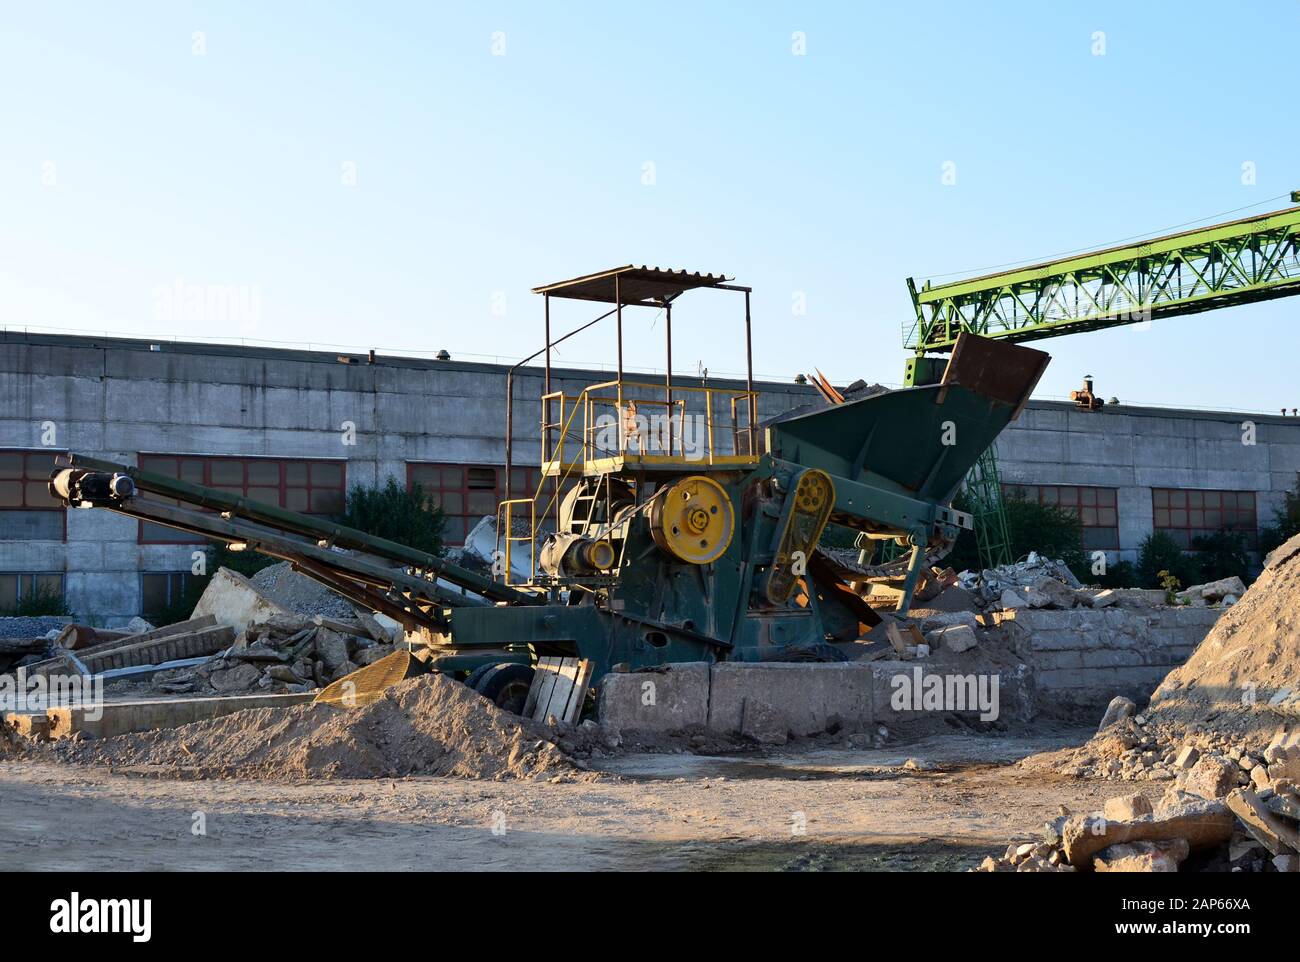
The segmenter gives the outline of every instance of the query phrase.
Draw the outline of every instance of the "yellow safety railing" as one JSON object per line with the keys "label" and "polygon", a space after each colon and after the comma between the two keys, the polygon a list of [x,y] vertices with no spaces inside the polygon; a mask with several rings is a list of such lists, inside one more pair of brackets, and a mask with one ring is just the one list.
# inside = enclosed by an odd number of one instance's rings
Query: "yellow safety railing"
{"label": "yellow safety railing", "polygon": [[[504,569],[501,575],[505,585],[518,585],[513,579],[512,554],[512,543],[529,541],[529,584],[535,578],[536,566],[536,538],[537,534],[536,511],[536,495],[531,498],[521,498],[502,501],[498,507],[498,537],[501,538],[500,532],[504,531],[503,542],[504,546],[503,555]],[[529,520],[528,535],[514,535],[514,506],[528,504]]]}
{"label": "yellow safety railing", "polygon": [[[542,475],[533,496],[502,501],[498,509],[498,537],[504,546],[504,583],[518,586],[513,579],[513,545],[529,540],[529,584],[535,580],[537,569],[536,546],[540,523],[554,508],[558,527],[559,492],[572,477],[619,467],[614,460],[662,466],[750,464],[758,459],[757,426],[752,416],[757,406],[757,393],[743,390],[682,385],[614,380],[590,386],[576,396],[555,391],[542,396]],[[515,534],[513,527],[517,508],[528,504],[528,534]],[[550,479],[559,479],[544,508],[537,510],[545,486]],[[643,430],[640,410],[662,411],[660,418],[646,418]],[[727,412],[724,431],[719,431],[718,411]],[[651,392],[668,395],[663,397],[631,396]],[[581,431],[575,430],[575,421],[581,413]],[[701,405],[702,401],[702,424],[696,421]],[[601,421],[612,411],[613,421]],[[688,416],[694,430],[688,431]]]}
{"label": "yellow safety railing", "polygon": [[[550,394],[543,399],[543,475],[567,475],[577,466],[585,473],[609,468],[608,458],[633,459],[642,463],[685,466],[752,463],[758,457],[757,425],[750,419],[757,402],[757,392],[673,384],[670,397],[633,396],[633,392],[668,392],[664,384],[612,381],[586,387],[580,395]],[[579,408],[584,413],[580,452],[572,452],[572,421]],[[546,412],[558,401],[561,413],[557,420],[549,420]],[[646,419],[641,412],[646,408],[663,414]],[[719,420],[719,412],[730,412],[724,426]],[[558,443],[551,444],[551,434],[559,429]],[[613,420],[602,420],[611,413]]]}

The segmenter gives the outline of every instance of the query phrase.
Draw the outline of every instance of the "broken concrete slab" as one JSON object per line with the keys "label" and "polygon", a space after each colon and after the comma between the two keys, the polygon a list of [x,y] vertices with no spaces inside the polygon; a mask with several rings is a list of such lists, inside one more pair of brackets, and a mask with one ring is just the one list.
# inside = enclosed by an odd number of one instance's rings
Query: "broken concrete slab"
{"label": "broken concrete slab", "polygon": [[1248,832],[1275,856],[1300,853],[1300,832],[1264,805],[1253,790],[1242,788],[1231,792],[1226,799],[1226,805],[1237,817]]}
{"label": "broken concrete slab", "polygon": [[1231,838],[1235,819],[1223,802],[1202,800],[1167,809],[1164,814],[1146,816],[1128,821],[1116,821],[1084,815],[1074,816],[1066,820],[1062,830],[1062,841],[1068,862],[1079,867],[1090,867],[1093,856],[1114,844],[1138,841],[1158,841],[1185,839],[1192,852],[1226,843]]}
{"label": "broken concrete slab", "polygon": [[1099,732],[1113,725],[1126,718],[1136,715],[1136,705],[1133,700],[1124,696],[1117,696],[1110,701],[1098,727]]}
{"label": "broken concrete slab", "polygon": [[1238,767],[1226,759],[1213,755],[1207,755],[1200,757],[1183,778],[1181,787],[1184,791],[1205,799],[1217,799],[1225,797],[1238,786]]}
{"label": "broken concrete slab", "polygon": [[1181,771],[1188,771],[1194,767],[1200,757],[1200,752],[1195,746],[1189,745],[1185,745],[1180,750],[1176,756],[1173,763],[1174,767]]}
{"label": "broken concrete slab", "polygon": [[192,617],[196,618],[210,615],[216,618],[217,622],[237,630],[242,630],[250,624],[260,624],[277,615],[285,617],[301,618],[278,604],[259,589],[245,576],[221,566],[213,576],[192,612]]}
{"label": "broken concrete slab", "polygon": [[972,627],[965,624],[958,624],[937,629],[924,636],[932,648],[943,647],[955,653],[965,652],[977,646],[979,641]]}
{"label": "broken concrete slab", "polygon": [[1134,793],[1129,795],[1113,797],[1104,802],[1103,816],[1108,820],[1127,821],[1147,815],[1153,814],[1153,807],[1149,799],[1141,793]]}
{"label": "broken concrete slab", "polygon": [[63,738],[79,731],[86,737],[102,738],[125,733],[175,727],[252,708],[285,707],[310,701],[316,696],[310,693],[274,694],[120,702],[111,702],[90,706],[53,707],[47,711],[51,737]]}
{"label": "broken concrete slab", "polygon": [[1120,599],[1119,593],[1112,589],[1106,589],[1094,594],[1090,594],[1086,595],[1087,604],[1094,609],[1104,608],[1117,603]]}
{"label": "broken concrete slab", "polygon": [[209,683],[220,693],[230,693],[248,690],[256,686],[261,677],[261,670],[252,664],[244,662],[236,664],[231,667],[214,671],[208,677]]}

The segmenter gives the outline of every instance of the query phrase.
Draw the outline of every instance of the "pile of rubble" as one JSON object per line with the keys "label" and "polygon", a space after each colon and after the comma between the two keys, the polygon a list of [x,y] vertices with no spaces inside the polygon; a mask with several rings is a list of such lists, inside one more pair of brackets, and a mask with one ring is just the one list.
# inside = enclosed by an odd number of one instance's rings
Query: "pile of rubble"
{"label": "pile of rubble", "polygon": [[273,615],[264,622],[252,624],[236,636],[232,645],[201,664],[159,671],[152,681],[158,691],[173,694],[232,694],[255,691],[282,692],[303,692],[326,685],[395,651],[392,635],[370,619],[369,629],[362,620],[344,621],[317,616]]}
{"label": "pile of rubble", "polygon": [[159,628],[135,618],[124,630],[110,630],[72,623],[37,640],[0,643],[0,670],[23,671],[27,678],[75,675],[100,677],[111,692],[206,695],[303,692],[319,688],[394,651],[404,635],[396,622],[353,608],[348,602],[283,564],[265,569],[250,580],[223,568],[213,578],[189,620]]}
{"label": "pile of rubble", "polygon": [[1062,805],[1058,817],[1045,823],[1041,840],[1010,844],[1001,858],[986,857],[980,871],[1049,871],[1172,872],[1179,871],[1300,872],[1300,789],[1294,781],[1280,780],[1262,791],[1238,785],[1234,774],[1215,763],[1185,782],[1187,790],[1172,787],[1155,803],[1140,793],[1109,798],[1101,811],[1075,815]]}
{"label": "pile of rubble", "polygon": [[[1145,713],[1126,697],[1112,700],[1097,735],[1081,747],[1029,758],[1020,764],[1078,777],[1167,782],[1165,795],[1152,810],[1128,795],[1103,812],[1066,818],[1041,842],[1013,846],[1002,860],[987,860],[986,870],[1071,866],[1115,870],[1170,871],[1184,865],[1234,871],[1300,871],[1300,690],[1300,540],[1298,536],[1268,556],[1261,576],[1220,619],[1185,664],[1173,670],[1156,689]],[[1199,602],[1225,601],[1237,586],[1228,581],[1200,587]],[[1090,833],[1124,848],[1116,853],[1076,838]]]}

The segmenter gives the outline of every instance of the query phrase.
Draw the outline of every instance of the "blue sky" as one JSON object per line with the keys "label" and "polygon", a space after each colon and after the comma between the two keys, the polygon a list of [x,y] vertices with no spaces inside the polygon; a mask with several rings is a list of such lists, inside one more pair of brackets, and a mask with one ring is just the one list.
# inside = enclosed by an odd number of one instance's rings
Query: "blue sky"
{"label": "blue sky", "polygon": [[[755,370],[782,379],[818,366],[836,380],[899,382],[905,357],[899,332],[911,313],[904,279],[959,274],[1163,230],[1224,212],[1289,206],[1271,199],[1300,188],[1300,128],[1294,91],[1300,3],[1264,0],[1242,15],[1211,2],[705,3],[535,3],[0,3],[0,322],[6,326],[407,350],[516,361],[539,346],[542,307],[531,286],[628,262],[728,273],[755,288]],[[1055,357],[1039,393],[1062,397],[1091,373],[1101,394],[1129,401],[1271,411],[1300,404],[1293,364],[1300,298],[1038,343]],[[723,295],[697,294],[675,310],[675,366],[724,373],[744,370],[739,311]],[[629,323],[628,355],[644,368],[661,365],[662,320],[641,311]],[[171,295],[178,285],[244,296],[233,317],[180,309]],[[613,331],[602,326],[566,346],[562,363],[613,362]],[[567,304],[556,326],[587,320],[587,309]],[[946,161],[956,164],[956,185],[941,183]],[[1255,164],[1256,183],[1242,184],[1244,162]],[[806,37],[806,53],[792,53],[795,32]]]}

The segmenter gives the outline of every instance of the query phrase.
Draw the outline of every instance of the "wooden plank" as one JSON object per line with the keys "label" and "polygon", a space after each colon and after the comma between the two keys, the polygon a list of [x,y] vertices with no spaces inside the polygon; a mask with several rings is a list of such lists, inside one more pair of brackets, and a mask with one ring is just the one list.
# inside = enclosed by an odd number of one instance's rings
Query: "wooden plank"
{"label": "wooden plank", "polygon": [[539,701],[538,714],[534,716],[536,720],[545,721],[548,715],[553,715],[558,719],[563,719],[563,715],[576,680],[577,658],[562,658],[555,670],[555,679],[544,707]]}
{"label": "wooden plank", "polygon": [[583,659],[578,661],[578,668],[574,688],[564,715],[562,719],[571,724],[576,723],[580,715],[591,681],[594,671],[594,665],[592,661]]}
{"label": "wooden plank", "polygon": [[[539,658],[534,677],[525,706],[525,717],[538,718],[539,705],[542,711],[549,705],[551,691],[553,690],[556,675],[555,670],[563,659],[553,656]],[[540,720],[545,721],[545,715],[541,714]]]}

